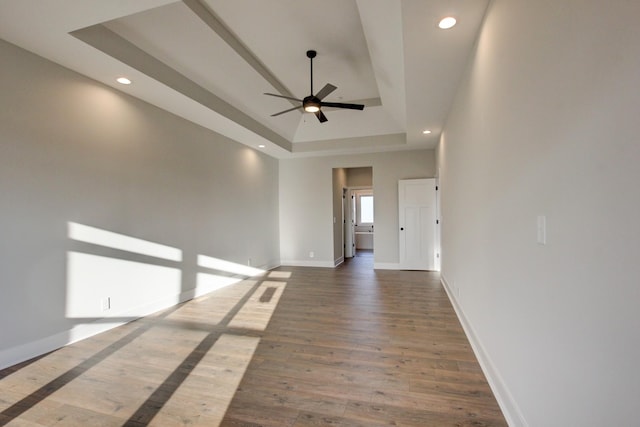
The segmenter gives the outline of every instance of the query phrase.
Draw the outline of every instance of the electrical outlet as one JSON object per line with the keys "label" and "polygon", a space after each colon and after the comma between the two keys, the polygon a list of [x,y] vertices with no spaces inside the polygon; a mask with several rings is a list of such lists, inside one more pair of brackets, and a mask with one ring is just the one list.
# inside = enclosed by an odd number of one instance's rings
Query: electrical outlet
{"label": "electrical outlet", "polygon": [[101,302],[102,310],[103,311],[107,311],[111,309],[111,301],[110,297],[105,297],[107,298],[103,298]]}
{"label": "electrical outlet", "polygon": [[314,258],[315,255],[313,251],[310,251],[309,253],[309,257],[312,258]]}
{"label": "electrical outlet", "polygon": [[252,262],[251,258],[248,258],[247,265],[250,266],[251,266],[251,260]]}

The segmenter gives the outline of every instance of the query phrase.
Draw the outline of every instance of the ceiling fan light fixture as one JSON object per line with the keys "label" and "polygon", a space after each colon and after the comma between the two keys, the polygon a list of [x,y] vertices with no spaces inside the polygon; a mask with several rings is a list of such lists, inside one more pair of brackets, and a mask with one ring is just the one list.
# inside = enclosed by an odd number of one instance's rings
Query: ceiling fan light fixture
{"label": "ceiling fan light fixture", "polygon": [[315,113],[319,111],[321,106],[320,100],[316,97],[312,95],[307,97],[303,100],[303,108],[306,112]]}
{"label": "ceiling fan light fixture", "polygon": [[449,29],[456,25],[457,21],[455,17],[449,16],[443,18],[439,21],[438,26],[441,29]]}

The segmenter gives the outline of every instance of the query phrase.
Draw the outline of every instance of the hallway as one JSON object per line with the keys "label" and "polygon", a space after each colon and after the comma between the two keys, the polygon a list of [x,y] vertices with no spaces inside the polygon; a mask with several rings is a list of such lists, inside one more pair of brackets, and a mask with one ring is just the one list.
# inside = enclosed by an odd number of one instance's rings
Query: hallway
{"label": "hallway", "polygon": [[364,252],[335,269],[295,267],[281,267],[266,273],[263,277],[248,279],[194,300],[64,348],[35,361],[0,372],[0,425],[83,426],[149,425],[298,426],[320,425],[361,426],[401,425],[406,426],[502,426],[506,424],[439,281],[437,272],[373,270],[373,254]]}

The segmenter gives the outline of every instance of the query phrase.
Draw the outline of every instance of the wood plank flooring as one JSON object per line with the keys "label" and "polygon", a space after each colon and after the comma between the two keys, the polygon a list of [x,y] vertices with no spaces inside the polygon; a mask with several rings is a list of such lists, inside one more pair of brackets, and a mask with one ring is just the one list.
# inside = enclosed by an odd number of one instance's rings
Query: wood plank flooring
{"label": "wood plank flooring", "polygon": [[337,269],[284,267],[219,290],[205,296],[66,347],[28,363],[0,371],[0,425],[39,426],[279,426],[507,426],[435,272],[374,271],[372,254],[364,252]]}

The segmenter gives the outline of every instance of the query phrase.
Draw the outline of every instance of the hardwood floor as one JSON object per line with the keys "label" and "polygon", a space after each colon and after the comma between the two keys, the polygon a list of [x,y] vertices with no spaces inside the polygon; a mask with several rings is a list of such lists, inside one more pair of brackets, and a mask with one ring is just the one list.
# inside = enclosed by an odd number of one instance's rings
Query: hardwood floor
{"label": "hardwood floor", "polygon": [[264,426],[502,426],[506,424],[435,272],[373,270],[373,256],[365,251],[336,269],[292,267],[281,267],[258,278],[246,280],[191,301],[61,349],[43,357],[0,372],[0,425],[49,426],[139,426],[143,425]]}

